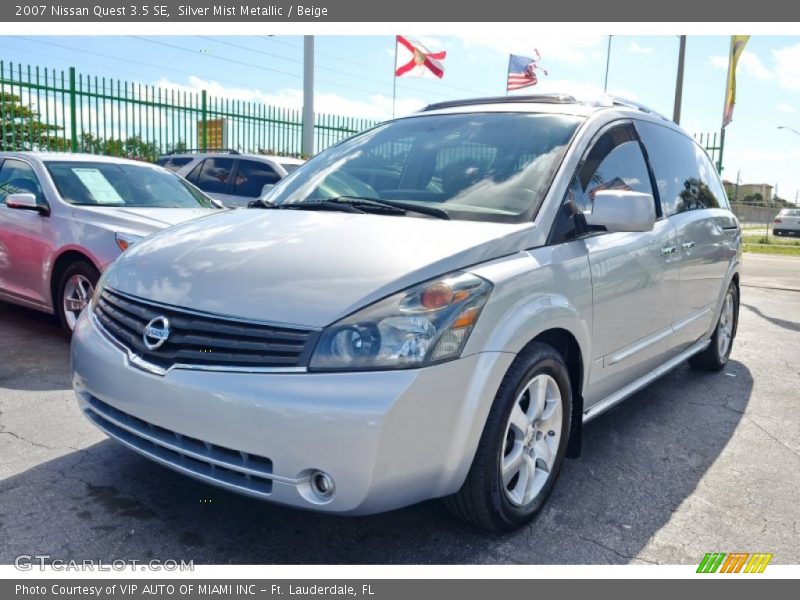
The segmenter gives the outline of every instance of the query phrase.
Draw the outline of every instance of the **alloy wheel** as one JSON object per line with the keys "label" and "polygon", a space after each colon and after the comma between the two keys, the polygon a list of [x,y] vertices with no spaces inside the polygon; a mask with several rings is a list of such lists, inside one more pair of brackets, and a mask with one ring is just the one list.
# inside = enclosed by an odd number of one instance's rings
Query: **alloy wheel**
{"label": "alloy wheel", "polygon": [[500,466],[502,482],[507,499],[516,506],[526,506],[536,498],[549,479],[554,468],[562,431],[562,400],[559,388],[554,378],[547,374],[541,373],[532,378],[525,386],[517,397],[507,423],[504,448]]}

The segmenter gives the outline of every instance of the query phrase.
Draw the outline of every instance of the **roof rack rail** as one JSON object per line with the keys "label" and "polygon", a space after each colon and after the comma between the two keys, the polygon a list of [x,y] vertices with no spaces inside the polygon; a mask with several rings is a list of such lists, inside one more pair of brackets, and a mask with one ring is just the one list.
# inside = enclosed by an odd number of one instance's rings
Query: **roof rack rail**
{"label": "roof rack rail", "polygon": [[241,153],[237,150],[228,148],[209,148],[205,149],[195,148],[186,148],[188,149],[176,150],[172,150],[163,154],[163,156],[167,156],[179,154],[200,153],[226,153],[234,155],[238,155]]}
{"label": "roof rack rail", "polygon": [[617,96],[609,95],[608,97],[614,105],[635,109],[671,122],[672,120],[652,109],[640,103]]}
{"label": "roof rack rail", "polygon": [[466,99],[439,102],[428,105],[418,112],[423,112],[447,108],[475,105],[506,103],[527,103],[562,104],[571,104],[579,101],[573,96],[565,94],[540,94],[538,95],[519,95],[490,97]]}

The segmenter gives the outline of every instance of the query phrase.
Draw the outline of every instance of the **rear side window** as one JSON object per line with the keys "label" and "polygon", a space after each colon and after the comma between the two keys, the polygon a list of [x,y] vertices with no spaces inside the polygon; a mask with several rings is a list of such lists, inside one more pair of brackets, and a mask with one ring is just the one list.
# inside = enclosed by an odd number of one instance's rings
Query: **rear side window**
{"label": "rear side window", "polygon": [[258,161],[244,160],[240,159],[234,183],[233,194],[238,196],[242,196],[255,198],[261,195],[263,186],[269,184],[274,184],[278,182],[281,177],[270,165]]}
{"label": "rear side window", "polygon": [[202,169],[204,161],[201,160],[198,164],[194,166],[191,170],[186,176],[185,178],[192,183],[196,185],[198,181],[200,173]]}
{"label": "rear side window", "polygon": [[43,196],[41,187],[38,179],[30,165],[22,161],[11,159],[6,159],[0,167],[0,204],[4,204],[8,195],[18,193],[33,193],[38,203],[43,203]]}
{"label": "rear side window", "polygon": [[219,193],[223,194],[228,192],[234,160],[229,158],[207,158],[203,163],[197,179],[194,183],[202,190],[209,193]]}
{"label": "rear side window", "polygon": [[684,135],[664,126],[640,121],[636,125],[649,156],[654,173],[664,214],[671,215],[694,210],[713,208],[728,208],[727,198],[715,168],[703,150],[692,140]]}

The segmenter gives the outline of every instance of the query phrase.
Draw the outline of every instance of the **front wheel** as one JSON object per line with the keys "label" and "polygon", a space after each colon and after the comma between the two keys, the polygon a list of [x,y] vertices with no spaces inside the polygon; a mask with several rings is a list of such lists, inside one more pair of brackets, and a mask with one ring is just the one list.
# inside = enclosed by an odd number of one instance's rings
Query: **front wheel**
{"label": "front wheel", "polygon": [[572,392],[568,370],[560,354],[549,345],[536,342],[524,350],[513,363],[500,386],[492,406],[471,467],[465,482],[460,490],[444,501],[453,514],[477,527],[492,531],[507,531],[519,527],[532,520],[542,508],[558,477],[563,462],[569,436],[572,404]]}
{"label": "front wheel", "polygon": [[71,336],[78,318],[91,299],[100,274],[94,266],[85,261],[75,261],[64,270],[59,279],[55,301],[55,307],[59,320],[66,335]]}
{"label": "front wheel", "polygon": [[707,348],[689,359],[690,365],[695,368],[711,371],[721,371],[727,363],[731,352],[738,322],[739,302],[739,293],[735,284],[731,283],[726,293],[718,322]]}

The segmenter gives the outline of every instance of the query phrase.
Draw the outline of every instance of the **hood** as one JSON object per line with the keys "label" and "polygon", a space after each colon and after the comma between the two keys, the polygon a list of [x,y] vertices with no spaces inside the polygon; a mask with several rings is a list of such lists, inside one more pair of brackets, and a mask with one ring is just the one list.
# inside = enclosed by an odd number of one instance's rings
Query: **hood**
{"label": "hood", "polygon": [[179,223],[216,213],[220,209],[202,208],[164,208],[73,206],[73,218],[79,221],[88,221],[94,224],[101,225],[142,236],[146,236],[154,232]]}
{"label": "hood", "polygon": [[321,328],[365,305],[404,288],[442,274],[524,249],[533,224],[516,225],[348,213],[250,209],[230,212],[184,224],[152,236],[125,252],[108,272],[106,283],[119,291],[161,303],[230,316]]}

